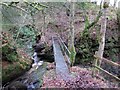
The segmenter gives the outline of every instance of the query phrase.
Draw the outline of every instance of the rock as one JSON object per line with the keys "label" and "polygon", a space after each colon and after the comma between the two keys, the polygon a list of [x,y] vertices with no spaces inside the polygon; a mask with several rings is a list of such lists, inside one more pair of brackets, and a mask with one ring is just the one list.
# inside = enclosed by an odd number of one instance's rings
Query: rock
{"label": "rock", "polygon": [[21,82],[17,81],[12,83],[11,84],[4,88],[2,89],[5,90],[27,90],[27,86]]}
{"label": "rock", "polygon": [[36,52],[38,52],[36,53],[43,51],[41,50],[45,49],[45,44],[43,43],[40,43],[33,45],[33,47],[35,51]]}

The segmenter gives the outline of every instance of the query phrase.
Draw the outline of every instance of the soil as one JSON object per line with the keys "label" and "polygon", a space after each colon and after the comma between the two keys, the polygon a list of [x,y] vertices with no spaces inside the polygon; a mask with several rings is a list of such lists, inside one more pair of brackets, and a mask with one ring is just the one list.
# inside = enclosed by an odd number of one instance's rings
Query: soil
{"label": "soil", "polygon": [[6,61],[3,60],[2,63],[2,68],[4,69],[8,67],[9,64],[10,66],[10,62]]}

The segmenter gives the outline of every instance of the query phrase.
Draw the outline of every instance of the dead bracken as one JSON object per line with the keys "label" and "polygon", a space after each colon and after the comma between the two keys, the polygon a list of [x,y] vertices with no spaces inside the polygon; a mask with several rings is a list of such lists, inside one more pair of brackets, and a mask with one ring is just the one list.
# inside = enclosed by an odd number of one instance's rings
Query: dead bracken
{"label": "dead bracken", "polygon": [[[92,71],[88,70],[84,68],[81,68],[77,66],[74,66],[70,68],[71,73],[71,77],[68,81],[62,80],[64,79],[59,78],[56,76],[55,75],[55,69],[51,69],[44,75],[43,80],[42,88],[109,88],[108,83],[107,84],[105,80],[104,82],[104,80],[93,77],[92,76]],[[114,87],[110,86],[113,88],[116,88]]]}

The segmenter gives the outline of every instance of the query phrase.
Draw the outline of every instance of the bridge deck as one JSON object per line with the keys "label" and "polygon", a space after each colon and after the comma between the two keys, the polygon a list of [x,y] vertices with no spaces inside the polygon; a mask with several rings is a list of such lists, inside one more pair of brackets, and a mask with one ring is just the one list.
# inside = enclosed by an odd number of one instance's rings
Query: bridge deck
{"label": "bridge deck", "polygon": [[57,75],[61,75],[59,76],[66,80],[69,76],[69,70],[66,63],[63,55],[60,47],[59,42],[57,37],[53,37],[53,43],[54,55],[56,66],[56,71]]}

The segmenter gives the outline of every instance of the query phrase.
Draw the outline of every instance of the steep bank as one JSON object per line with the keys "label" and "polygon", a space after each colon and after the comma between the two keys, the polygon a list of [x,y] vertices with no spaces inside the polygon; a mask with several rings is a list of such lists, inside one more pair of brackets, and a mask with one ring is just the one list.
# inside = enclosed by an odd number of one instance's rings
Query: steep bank
{"label": "steep bank", "polygon": [[24,73],[29,69],[32,63],[32,61],[27,55],[24,51],[18,48],[13,44],[13,40],[10,34],[9,33],[9,32],[2,31],[2,45],[1,49],[2,55],[2,84],[4,85],[5,83],[10,81],[16,78]]}

